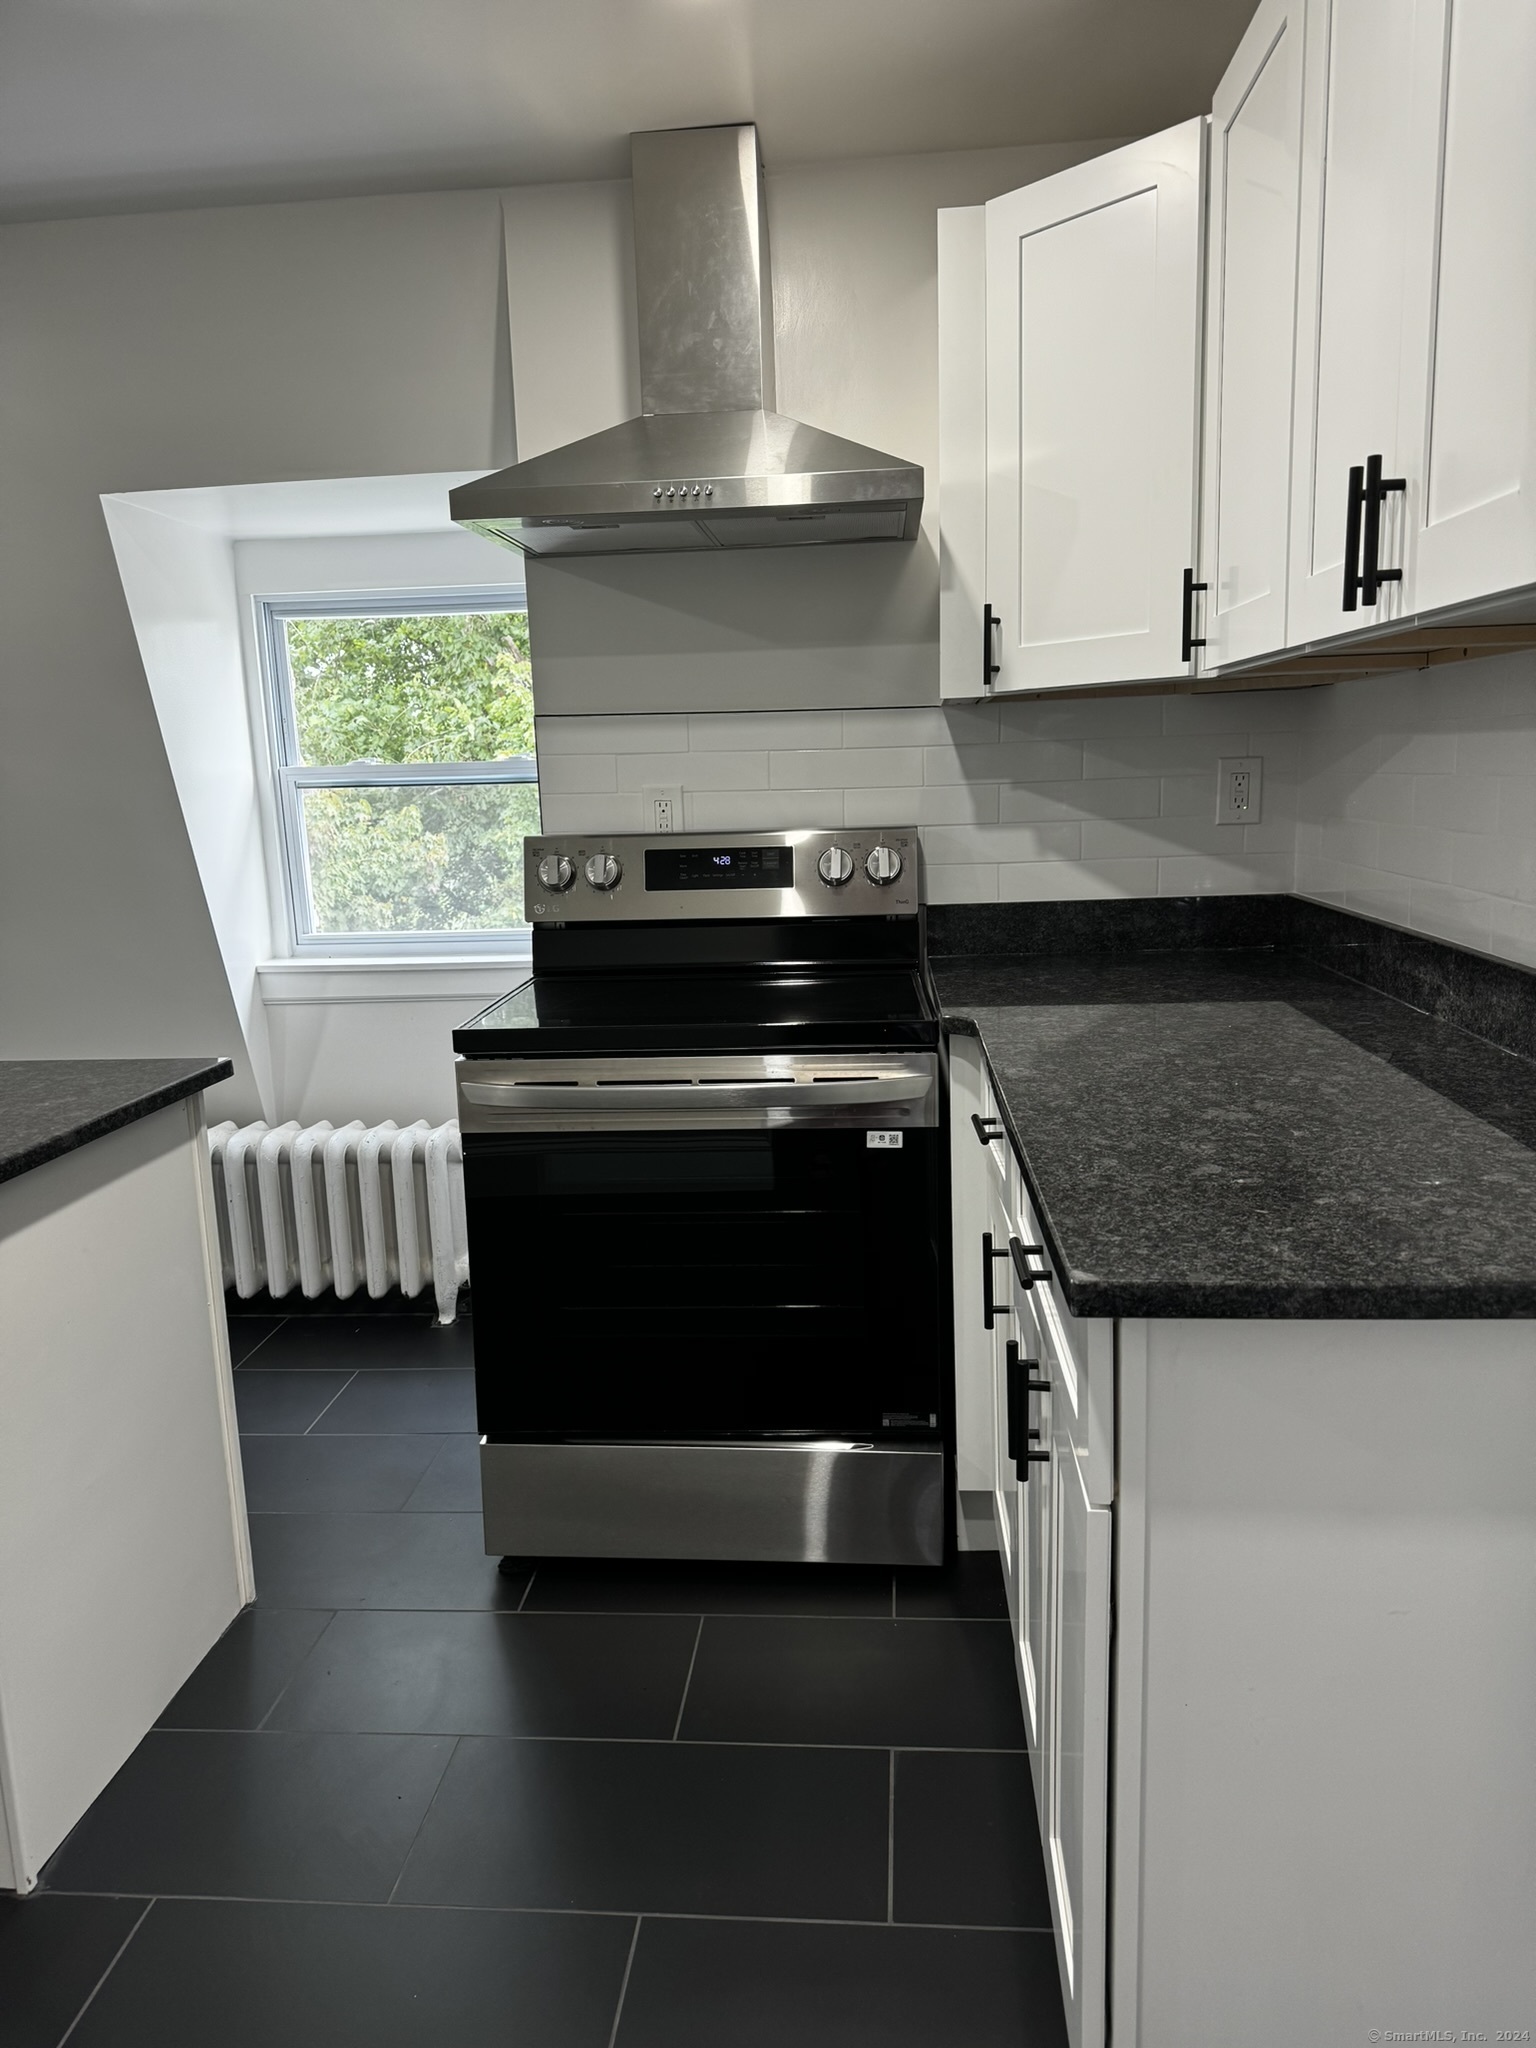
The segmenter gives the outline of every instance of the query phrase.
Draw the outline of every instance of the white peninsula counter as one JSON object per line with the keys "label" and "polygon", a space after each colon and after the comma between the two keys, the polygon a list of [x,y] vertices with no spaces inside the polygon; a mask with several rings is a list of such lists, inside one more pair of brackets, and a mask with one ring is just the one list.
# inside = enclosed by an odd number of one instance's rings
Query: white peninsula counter
{"label": "white peninsula counter", "polygon": [[226,1060],[0,1061],[0,1889],[31,1891],[44,1864],[253,1592],[201,1092],[233,1071]]}

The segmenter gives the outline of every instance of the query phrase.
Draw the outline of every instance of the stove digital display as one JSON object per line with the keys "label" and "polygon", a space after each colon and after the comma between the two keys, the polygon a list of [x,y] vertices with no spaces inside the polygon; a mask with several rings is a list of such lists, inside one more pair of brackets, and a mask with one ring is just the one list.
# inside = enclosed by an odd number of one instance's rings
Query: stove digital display
{"label": "stove digital display", "polygon": [[786,846],[752,847],[646,848],[644,860],[646,892],[663,892],[672,890],[789,889],[794,887],[793,848]]}

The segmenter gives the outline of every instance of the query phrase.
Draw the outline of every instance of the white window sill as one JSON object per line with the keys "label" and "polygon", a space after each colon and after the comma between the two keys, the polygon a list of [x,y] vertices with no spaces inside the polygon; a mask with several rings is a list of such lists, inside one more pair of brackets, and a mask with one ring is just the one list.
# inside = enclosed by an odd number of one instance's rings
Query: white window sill
{"label": "white window sill", "polygon": [[531,971],[530,952],[525,948],[501,954],[424,957],[374,956],[281,959],[257,964],[258,989],[264,1004],[304,1004],[434,1002],[484,1003],[518,985]]}

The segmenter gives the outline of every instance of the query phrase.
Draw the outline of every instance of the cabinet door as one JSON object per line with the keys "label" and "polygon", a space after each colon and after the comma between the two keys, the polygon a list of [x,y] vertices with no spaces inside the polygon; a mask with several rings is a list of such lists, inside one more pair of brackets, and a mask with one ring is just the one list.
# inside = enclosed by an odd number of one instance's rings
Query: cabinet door
{"label": "cabinet door", "polygon": [[1416,157],[1408,264],[1413,300],[1404,373],[1402,433],[1411,477],[1423,480],[1410,497],[1409,564],[1413,610],[1424,612],[1536,583],[1536,0],[1418,0],[1413,128]]}
{"label": "cabinet door", "polygon": [[1205,639],[1204,670],[1280,650],[1285,646],[1297,246],[1301,182],[1302,118],[1308,0],[1263,0],[1214,96],[1211,121],[1207,279],[1206,381],[1201,570],[1207,589],[1198,617]]}
{"label": "cabinet door", "polygon": [[985,1118],[991,1105],[978,1040],[956,1033],[948,1046],[955,1366],[956,1484],[961,1491],[991,1492],[995,1486],[993,1337],[983,1326],[979,1264],[981,1233],[992,1227],[988,1219],[1000,1179],[988,1151],[996,1149],[979,1142],[974,1118]]}
{"label": "cabinet door", "polygon": [[[1297,329],[1298,333],[1288,639],[1294,645],[1403,617],[1409,598],[1403,583],[1385,583],[1375,606],[1344,609],[1344,566],[1351,468],[1380,455],[1385,476],[1406,476],[1410,498],[1421,488],[1401,432],[1408,239],[1415,192],[1413,138],[1415,0],[1319,0],[1306,82]],[[1386,501],[1380,560],[1384,566],[1403,567],[1404,501],[1400,493]]]}
{"label": "cabinet door", "polygon": [[1060,1430],[1053,1435],[1052,1625],[1051,1688],[1048,1725],[1046,1857],[1068,2034],[1072,2048],[1102,2048],[1106,2027],[1106,1909],[1111,1510],[1091,1507],[1069,1439]]}
{"label": "cabinet door", "polygon": [[1019,1556],[1018,1489],[1014,1465],[1009,1455],[1008,1405],[1008,1354],[1010,1343],[1017,1340],[1016,1317],[1013,1311],[1007,1252],[1011,1226],[1001,1191],[992,1192],[988,1230],[994,1255],[988,1283],[997,1306],[993,1331],[993,1488],[997,1531],[1003,1569],[1008,1588],[1010,1611],[1016,1622],[1019,1611]]}
{"label": "cabinet door", "polygon": [[[1047,1450],[1046,1460],[1027,1461],[1019,1468],[1016,1483],[1017,1605],[1013,1615],[1016,1650],[1038,1816],[1044,1838],[1046,1717],[1050,1681],[1047,1660],[1050,1577],[1051,1481],[1049,1394],[1026,1394],[1022,1388],[1019,1395],[1024,1425],[1039,1430],[1039,1439],[1026,1439],[1025,1448]],[[1016,1287],[1014,1296],[1021,1369],[1030,1379],[1045,1374],[1045,1353],[1033,1311],[1032,1294]]]}
{"label": "cabinet door", "polygon": [[978,698],[985,694],[983,620],[986,567],[986,448],[985,207],[939,208],[937,242],[939,342],[938,379],[939,401],[939,664],[941,697]]}
{"label": "cabinet door", "polygon": [[1182,573],[1193,560],[1205,121],[1196,120],[989,202],[986,209],[987,600],[1000,622],[992,630],[997,689],[1026,691],[1167,677],[1187,673],[1180,645]]}

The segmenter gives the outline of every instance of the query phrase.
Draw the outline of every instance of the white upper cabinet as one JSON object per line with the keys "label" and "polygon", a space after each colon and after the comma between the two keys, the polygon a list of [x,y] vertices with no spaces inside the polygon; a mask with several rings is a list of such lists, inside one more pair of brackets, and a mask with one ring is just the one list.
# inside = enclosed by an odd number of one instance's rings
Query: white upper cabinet
{"label": "white upper cabinet", "polygon": [[1201,577],[1208,588],[1192,620],[1206,644],[1201,666],[1207,669],[1280,651],[1287,644],[1286,604],[1297,256],[1308,0],[1263,0],[1215,96],[1211,116]]}
{"label": "white upper cabinet", "polygon": [[993,615],[990,658],[998,691],[1034,691],[1187,674],[1181,654],[1181,588],[1193,558],[1205,122],[1198,119],[990,202],[985,209],[986,601]]}
{"label": "white upper cabinet", "polygon": [[[1408,450],[1402,443],[1404,327],[1408,307],[1407,256],[1414,184],[1412,139],[1414,0],[1316,0],[1316,32],[1307,82],[1297,325],[1298,334],[1288,639],[1292,645],[1401,618],[1407,597],[1400,580],[1362,586],[1358,576],[1368,520],[1360,489],[1368,470],[1387,480],[1404,476]],[[1389,570],[1402,570],[1402,493],[1378,496],[1377,562]],[[1346,594],[1346,553],[1350,558],[1350,591]]]}
{"label": "white upper cabinet", "polygon": [[1536,584],[1536,0],[1418,0],[1415,25],[1414,164],[1407,268],[1413,299],[1406,329],[1401,442],[1408,453],[1408,572],[1412,609],[1423,613]]}

